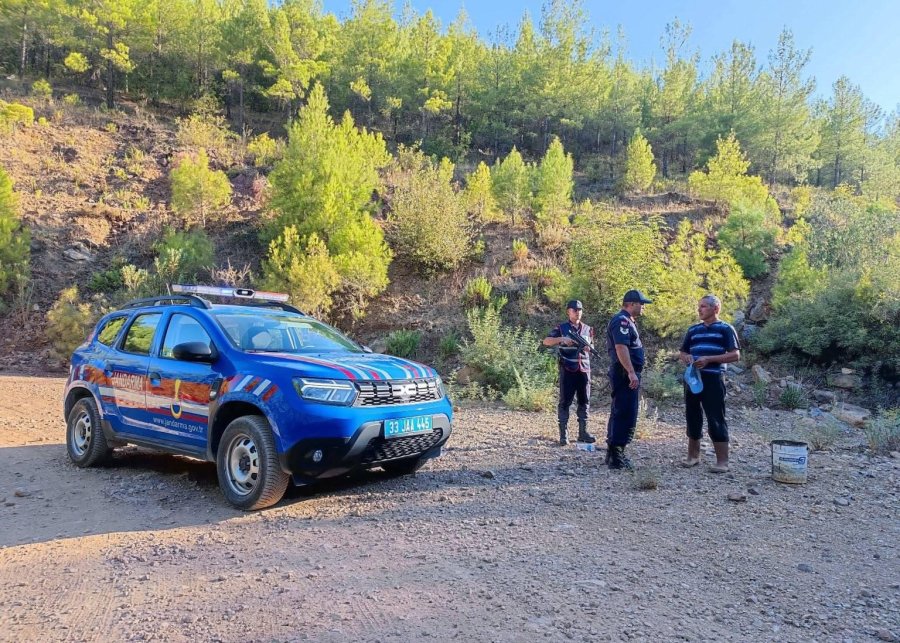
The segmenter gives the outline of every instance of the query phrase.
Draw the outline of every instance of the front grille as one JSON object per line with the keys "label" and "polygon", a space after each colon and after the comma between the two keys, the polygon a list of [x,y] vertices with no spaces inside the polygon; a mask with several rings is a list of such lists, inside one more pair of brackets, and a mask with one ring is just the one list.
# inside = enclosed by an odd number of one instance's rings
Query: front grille
{"label": "front grille", "polygon": [[365,465],[376,464],[386,461],[420,455],[439,443],[443,436],[443,430],[435,427],[430,434],[426,434],[389,439],[381,437],[372,440],[361,455],[361,463]]}
{"label": "front grille", "polygon": [[353,406],[359,407],[410,404],[439,400],[441,396],[435,377],[430,379],[366,381],[356,382],[359,394]]}

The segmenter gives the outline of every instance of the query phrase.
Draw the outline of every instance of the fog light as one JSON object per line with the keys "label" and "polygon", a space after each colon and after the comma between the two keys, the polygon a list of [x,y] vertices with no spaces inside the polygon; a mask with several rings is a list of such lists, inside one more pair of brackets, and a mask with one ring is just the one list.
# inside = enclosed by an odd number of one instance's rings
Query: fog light
{"label": "fog light", "polygon": [[323,457],[323,451],[320,449],[318,449],[313,452],[312,457],[313,462],[318,463],[322,461]]}

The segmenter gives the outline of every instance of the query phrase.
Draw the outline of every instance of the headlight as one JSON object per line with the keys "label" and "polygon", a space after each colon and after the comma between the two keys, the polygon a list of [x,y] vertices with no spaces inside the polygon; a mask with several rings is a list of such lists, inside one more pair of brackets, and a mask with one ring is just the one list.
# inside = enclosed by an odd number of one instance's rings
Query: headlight
{"label": "headlight", "polygon": [[441,378],[440,376],[436,376],[435,380],[440,400],[447,396],[447,393]]}
{"label": "headlight", "polygon": [[297,378],[292,381],[296,390],[300,397],[307,400],[322,403],[340,405],[349,405],[353,403],[357,393],[356,388],[348,382],[339,380],[304,378]]}

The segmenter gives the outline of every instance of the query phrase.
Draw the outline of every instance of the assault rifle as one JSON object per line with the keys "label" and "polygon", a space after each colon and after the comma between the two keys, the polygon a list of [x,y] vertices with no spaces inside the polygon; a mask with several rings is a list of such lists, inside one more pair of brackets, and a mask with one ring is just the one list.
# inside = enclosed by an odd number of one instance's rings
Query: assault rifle
{"label": "assault rifle", "polygon": [[580,349],[588,349],[591,355],[601,360],[606,357],[602,354],[594,347],[582,336],[570,328],[568,334],[568,338],[573,340],[578,345]]}

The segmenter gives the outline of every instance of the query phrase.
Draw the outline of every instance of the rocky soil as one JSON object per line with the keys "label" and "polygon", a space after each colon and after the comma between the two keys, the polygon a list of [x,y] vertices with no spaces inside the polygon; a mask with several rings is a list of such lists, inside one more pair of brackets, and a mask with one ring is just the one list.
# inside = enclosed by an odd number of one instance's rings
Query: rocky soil
{"label": "rocky soil", "polygon": [[[106,468],[80,471],[67,461],[60,410],[63,379],[2,376],[0,384],[0,640],[333,641],[459,640],[463,641],[584,640],[900,641],[900,459],[869,456],[858,433],[848,427],[834,448],[811,455],[809,483],[797,487],[772,482],[767,439],[792,432],[801,418],[789,412],[730,409],[734,454],[732,472],[723,476],[676,467],[684,443],[678,408],[661,411],[659,422],[645,422],[632,454],[639,468],[636,474],[609,472],[602,465],[602,454],[554,446],[555,418],[480,405],[458,409],[454,435],[444,456],[414,476],[393,479],[378,471],[310,489],[294,490],[277,507],[248,515],[225,505],[211,464],[127,448]],[[598,408],[591,421],[596,431],[605,425],[606,413]]]}

